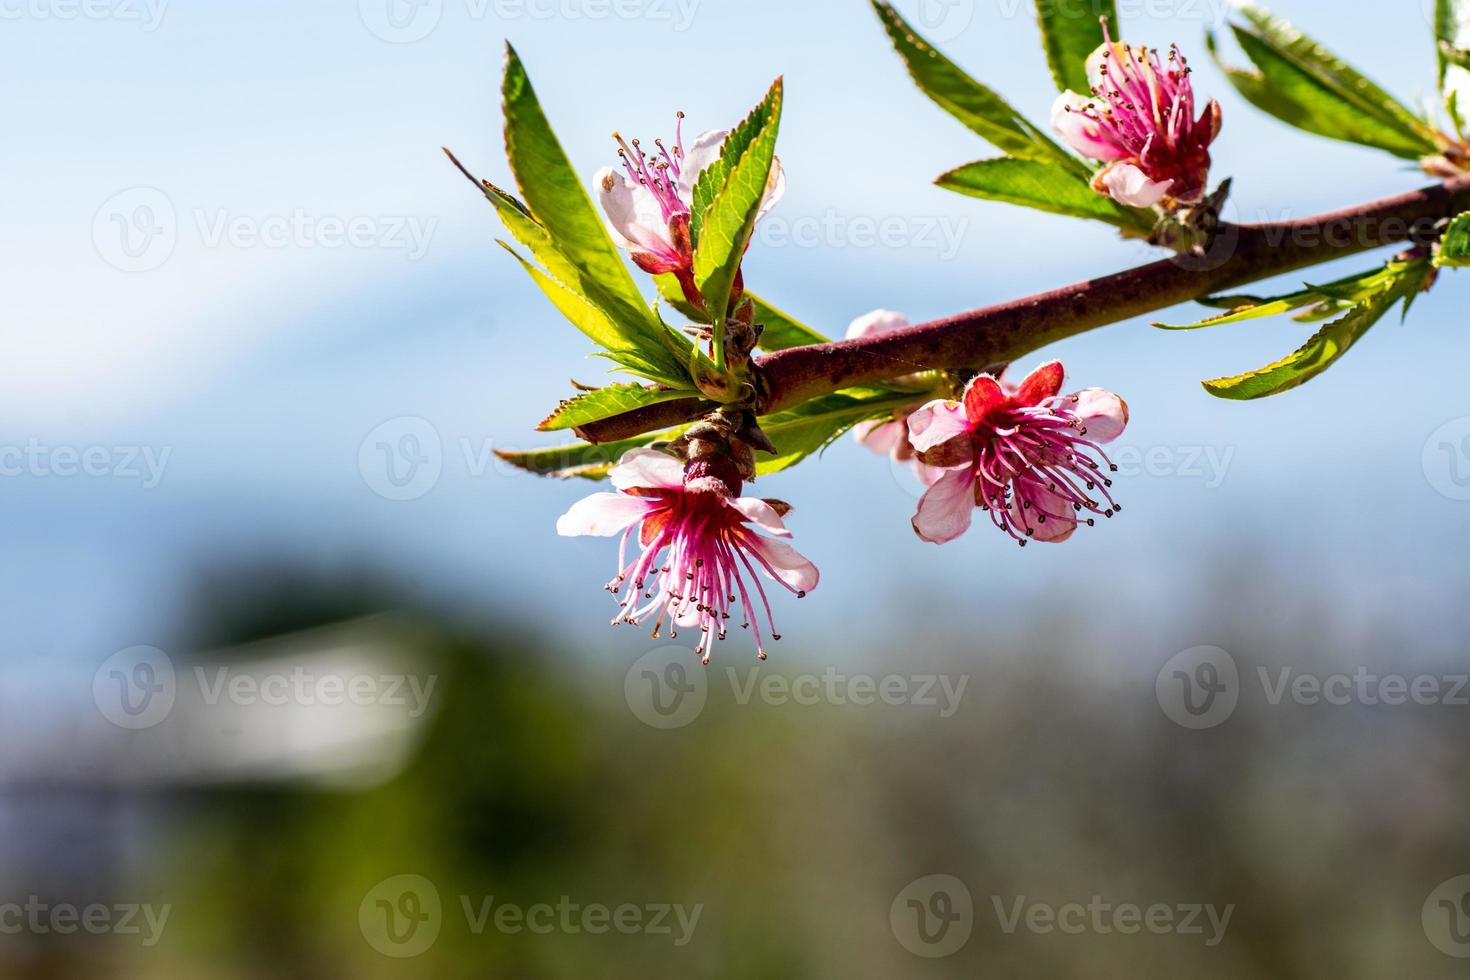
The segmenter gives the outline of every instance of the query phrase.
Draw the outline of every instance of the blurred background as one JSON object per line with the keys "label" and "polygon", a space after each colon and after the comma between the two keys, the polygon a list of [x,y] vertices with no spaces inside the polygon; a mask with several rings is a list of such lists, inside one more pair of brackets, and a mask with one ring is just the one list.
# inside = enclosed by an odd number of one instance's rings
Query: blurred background
{"label": "blurred background", "polygon": [[[1470,410],[1463,393],[1465,284],[1447,277],[1404,326],[1387,320],[1331,373],[1264,404],[1213,401],[1196,382],[1276,360],[1309,332],[1284,319],[1179,335],[1128,322],[1057,347],[1074,383],[1119,391],[1133,410],[1118,452],[1123,515],[1061,546],[1018,549],[983,528],[940,550],[908,529],[917,490],[905,472],[847,440],[757,490],[793,502],[796,545],[823,568],[821,589],[775,610],[785,638],[763,666],[734,635],[707,670],[640,630],[609,630],[613,545],[554,536],[555,518],[593,486],[541,481],[505,469],[491,450],[548,444],[531,430],[576,378],[594,382],[604,368],[498,248],[495,216],[439,153],[447,144],[479,175],[505,181],[496,92],[503,40],[515,42],[570,156],[587,175],[616,160],[610,133],[667,136],[681,108],[695,131],[732,124],[784,73],[786,198],[758,233],[745,267],[753,289],[829,335],[876,306],[925,319],[1122,269],[1149,256],[1107,229],[946,194],[931,178],[992,151],[913,89],[865,2],[754,0],[9,0],[0,4],[6,222],[0,370],[0,974],[21,977],[320,977],[1463,976],[1470,947],[1465,581],[1470,510]],[[1226,116],[1215,172],[1234,176],[1236,219],[1280,221],[1425,184],[1395,160],[1293,131],[1245,106],[1204,55],[1203,35],[1228,13],[1218,0],[1118,0],[1130,39],[1182,46]],[[1024,0],[911,0],[897,5],[961,64],[1043,122],[1054,93]],[[1275,7],[1410,100],[1433,88],[1431,31],[1420,0],[1353,12],[1326,0],[1278,0]]]}

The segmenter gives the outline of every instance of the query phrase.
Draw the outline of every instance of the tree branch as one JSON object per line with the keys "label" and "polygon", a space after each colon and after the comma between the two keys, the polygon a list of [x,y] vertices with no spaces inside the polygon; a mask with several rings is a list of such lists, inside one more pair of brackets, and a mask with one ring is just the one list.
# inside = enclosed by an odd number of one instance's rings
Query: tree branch
{"label": "tree branch", "polygon": [[[847,387],[885,380],[922,369],[982,368],[993,363],[1015,360],[1051,343],[1097,328],[1258,281],[1384,246],[1411,241],[1422,244],[1435,240],[1435,223],[1470,208],[1470,175],[1463,175],[1417,191],[1294,222],[1222,226],[1206,256],[1179,255],[1124,272],[871,337],[794,348],[765,355],[756,361],[766,389],[760,414],[786,410],[809,399]],[[578,434],[594,443],[624,439],[691,420],[704,409],[701,402],[679,400],[632,412],[582,427]]]}

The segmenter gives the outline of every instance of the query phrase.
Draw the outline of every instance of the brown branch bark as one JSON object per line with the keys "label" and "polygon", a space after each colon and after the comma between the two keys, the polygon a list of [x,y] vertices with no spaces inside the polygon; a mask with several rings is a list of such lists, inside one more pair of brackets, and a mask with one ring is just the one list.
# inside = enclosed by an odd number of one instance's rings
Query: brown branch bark
{"label": "brown branch bark", "polygon": [[[1176,256],[1127,271],[873,337],[794,348],[765,355],[756,362],[767,392],[760,413],[776,412],[842,388],[885,380],[918,370],[978,368],[1019,358],[1054,342],[1100,327],[1262,280],[1376,248],[1400,243],[1433,241],[1436,223],[1470,208],[1470,174],[1409,193],[1302,220],[1250,225],[1223,225],[1206,256]],[[684,401],[661,404],[581,427],[579,435],[599,444],[686,422],[702,411],[702,402]]]}

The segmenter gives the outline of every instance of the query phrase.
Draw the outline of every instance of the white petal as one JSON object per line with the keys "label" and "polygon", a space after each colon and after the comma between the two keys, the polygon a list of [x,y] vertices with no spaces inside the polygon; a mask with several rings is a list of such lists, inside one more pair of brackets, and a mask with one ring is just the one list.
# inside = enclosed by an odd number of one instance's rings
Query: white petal
{"label": "white petal", "polygon": [[1165,197],[1174,183],[1172,179],[1161,182],[1152,181],[1137,165],[1126,163],[1113,163],[1094,178],[1094,187],[1101,189],[1109,196],[1120,203],[1133,207],[1148,208],[1155,206]]}
{"label": "white petal", "polygon": [[773,157],[771,169],[769,173],[765,194],[757,214],[757,221],[762,220],[776,205],[784,195],[786,183],[783,168],[779,158]]}
{"label": "white petal", "polygon": [[781,517],[771,505],[758,498],[739,498],[729,502],[730,505],[740,512],[747,520],[780,537],[790,537],[791,533],[785,526]]}
{"label": "white petal", "polygon": [[848,339],[877,335],[908,326],[909,322],[904,314],[884,309],[878,309],[853,320],[845,333]]}
{"label": "white petal", "polygon": [[613,486],[620,490],[639,488],[681,490],[683,486],[683,464],[673,456],[650,449],[642,448],[629,451],[608,474]]}
{"label": "white petal", "polygon": [[1091,442],[1106,443],[1116,439],[1125,429],[1129,419],[1128,406],[1118,395],[1098,388],[1091,388],[1076,392],[1077,403],[1065,406],[1081,419],[1086,429],[1086,438]]}
{"label": "white petal", "polygon": [[557,533],[563,536],[581,536],[586,535],[606,537],[619,533],[643,518],[655,504],[650,500],[619,493],[598,493],[578,501],[557,521]]}
{"label": "white petal", "polygon": [[671,253],[674,249],[662,211],[652,192],[630,180],[627,176],[611,168],[604,168],[595,176],[595,185],[600,203],[606,215],[610,226],[625,247],[654,252],[661,255]]}
{"label": "white petal", "polygon": [[910,441],[916,451],[922,453],[971,431],[971,426],[961,403],[947,400],[935,400],[925,405],[909,416],[908,423]]}
{"label": "white petal", "polygon": [[1070,147],[1082,155],[1097,160],[1118,160],[1130,155],[1128,150],[1107,139],[1096,122],[1080,111],[1095,102],[1092,98],[1072,92],[1063,92],[1054,102],[1051,115],[1051,127]]}
{"label": "white petal", "polygon": [[1089,84],[1094,89],[1107,88],[1104,84],[1105,78],[1103,71],[1104,65],[1110,61],[1109,70],[1115,72],[1119,70],[1120,65],[1118,61],[1117,43],[1110,45],[1105,42],[1097,47],[1089,56],[1085,63],[1086,72]]}
{"label": "white petal", "polygon": [[791,588],[800,592],[808,592],[816,588],[819,580],[819,572],[815,565],[803,556],[789,543],[756,536],[752,536],[749,545],[752,550],[758,553],[776,574],[777,578]]}
{"label": "white petal", "polygon": [[920,538],[931,543],[942,544],[959,537],[970,527],[975,506],[974,490],[975,472],[972,467],[947,472],[930,486],[919,502],[917,511],[911,524]]}
{"label": "white petal", "polygon": [[702,133],[688,146],[680,163],[680,176],[678,184],[678,190],[681,200],[690,205],[693,199],[693,189],[701,172],[720,158],[722,147],[729,134],[727,130],[715,130]]}

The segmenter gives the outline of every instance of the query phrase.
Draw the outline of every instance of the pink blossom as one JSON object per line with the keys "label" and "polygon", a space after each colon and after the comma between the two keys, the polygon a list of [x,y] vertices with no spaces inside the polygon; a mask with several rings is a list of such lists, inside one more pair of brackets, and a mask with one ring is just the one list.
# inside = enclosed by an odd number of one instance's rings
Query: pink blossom
{"label": "pink blossom", "polygon": [[921,539],[939,544],[952,540],[969,528],[975,507],[986,510],[994,524],[1024,546],[1029,539],[1057,543],[1070,537],[1082,521],[1093,526],[1095,514],[1110,517],[1121,510],[1110,494],[1111,480],[1103,473],[1117,470],[1099,446],[1116,438],[1126,427],[1129,412],[1121,397],[1097,388],[1060,396],[1065,371],[1058,360],[1041,365],[1011,391],[989,374],[981,374],[966,388],[962,401],[935,400],[909,417],[910,440],[924,464],[946,470],[921,499],[912,525]]}
{"label": "pink blossom", "polygon": [[[694,188],[700,174],[719,159],[728,131],[721,130],[704,132],[685,150],[682,135],[683,114],[680,113],[673,148],[666,147],[662,140],[655,140],[656,153],[646,154],[639,140],[626,141],[615,133],[625,173],[606,167],[594,176],[598,197],[615,236],[638,267],[653,275],[672,273],[678,277],[689,302],[702,305],[693,281],[693,250],[689,228]],[[757,220],[764,217],[784,194],[785,180],[779,160],[774,160]]]}
{"label": "pink blossom", "polygon": [[[791,537],[781,518],[790,508],[778,501],[738,497],[741,481],[724,467],[708,463],[684,464],[670,455],[645,448],[629,451],[609,474],[617,493],[597,493],[580,501],[558,520],[557,531],[564,536],[622,534],[618,576],[606,587],[620,600],[620,610],[613,623],[641,624],[657,613],[652,635],[657,638],[667,616],[673,637],[679,627],[700,629],[704,634],[696,648],[707,664],[715,639],[724,640],[733,605],[739,600],[745,626],[753,628],[759,658],[766,658],[758,615],[753,611],[752,590],[759,599],[773,638],[778,639],[761,575],[801,597],[818,585],[818,569],[786,542],[756,533],[756,527],[777,538]],[[636,529],[641,552],[629,562],[628,544]]]}
{"label": "pink blossom", "polygon": [[[918,460],[909,441],[907,424],[908,410],[900,410],[887,419],[878,419],[859,423],[852,431],[857,442],[876,453],[890,456],[895,462],[911,464],[918,478],[927,485],[943,473],[926,466]],[[879,308],[851,322],[846,334],[848,339],[872,336],[909,326],[909,321],[904,314]]]}
{"label": "pink blossom", "polygon": [[1196,119],[1190,69],[1176,47],[1172,47],[1164,64],[1155,50],[1113,42],[1104,23],[1106,42],[1088,58],[1087,71],[1092,90],[1090,96],[1067,91],[1057,98],[1052,111],[1052,127],[1077,153],[1109,164],[1092,180],[1094,189],[1128,206],[1153,207],[1168,199],[1182,203],[1197,203],[1204,197],[1211,161],[1209,148],[1221,128],[1220,106],[1212,99]]}

